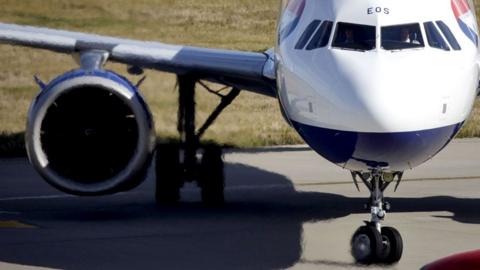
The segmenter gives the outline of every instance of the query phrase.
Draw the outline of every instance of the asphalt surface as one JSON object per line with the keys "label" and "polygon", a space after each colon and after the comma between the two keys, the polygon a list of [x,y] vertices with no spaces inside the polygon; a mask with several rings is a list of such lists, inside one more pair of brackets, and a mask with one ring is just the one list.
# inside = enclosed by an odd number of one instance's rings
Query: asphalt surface
{"label": "asphalt surface", "polygon": [[[356,191],[348,172],[330,164],[304,146],[257,149],[245,151],[230,151],[225,155],[227,180],[226,197],[229,203],[222,209],[205,208],[201,205],[199,191],[194,185],[187,185],[182,192],[183,201],[179,206],[157,207],[154,202],[152,175],[138,188],[130,192],[98,198],[81,198],[65,195],[48,186],[33,170],[25,159],[0,160],[0,269],[54,268],[61,269],[328,269],[383,269],[388,267],[374,266],[362,267],[354,264],[349,252],[350,236],[369,216],[363,207],[369,194],[362,185],[360,193]],[[480,140],[461,140],[453,143],[437,157],[425,165],[405,174],[405,180],[395,194],[391,188],[386,193],[392,206],[385,223],[398,229],[403,234],[405,249],[401,262],[388,269],[417,269],[429,262],[446,255],[480,248]]]}

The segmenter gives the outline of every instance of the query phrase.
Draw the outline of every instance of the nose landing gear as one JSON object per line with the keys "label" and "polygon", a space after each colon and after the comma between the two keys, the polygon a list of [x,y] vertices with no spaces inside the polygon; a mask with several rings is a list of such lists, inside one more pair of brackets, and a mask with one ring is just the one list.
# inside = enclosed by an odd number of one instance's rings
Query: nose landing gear
{"label": "nose landing gear", "polygon": [[358,188],[357,180],[359,177],[371,192],[370,201],[365,208],[370,208],[371,220],[357,230],[352,237],[351,242],[351,253],[357,263],[366,264],[376,263],[389,264],[393,264],[397,262],[401,259],[403,251],[403,241],[401,235],[395,228],[389,227],[382,227],[381,222],[386,218],[386,210],[390,210],[390,204],[384,201],[384,191],[389,185],[397,177],[398,184],[401,181],[402,173],[387,174],[380,170],[372,170],[372,173],[366,173],[352,172],[353,179]]}

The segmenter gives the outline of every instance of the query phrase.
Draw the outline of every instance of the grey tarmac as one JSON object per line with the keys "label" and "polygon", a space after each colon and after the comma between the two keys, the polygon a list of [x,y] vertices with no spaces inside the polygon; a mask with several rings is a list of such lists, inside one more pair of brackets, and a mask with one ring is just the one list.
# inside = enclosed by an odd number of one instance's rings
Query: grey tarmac
{"label": "grey tarmac", "polygon": [[256,269],[418,269],[427,263],[446,255],[480,248],[480,139],[455,140],[430,162],[405,174],[405,179],[396,193],[390,187],[385,194],[392,206],[384,224],[395,227],[403,234],[405,249],[401,262],[393,266],[355,266],[349,252],[350,236],[370,216],[363,207],[369,195],[364,186],[359,193],[352,182],[349,172],[329,163],[304,146],[292,146],[226,151],[226,206],[222,208],[207,208],[202,206],[198,188],[191,183],[182,190],[182,203],[175,206],[156,206],[154,200],[154,180],[151,172],[145,183],[131,192],[96,198],[80,198],[60,193],[46,184],[33,170],[26,159],[0,159],[0,269]]}

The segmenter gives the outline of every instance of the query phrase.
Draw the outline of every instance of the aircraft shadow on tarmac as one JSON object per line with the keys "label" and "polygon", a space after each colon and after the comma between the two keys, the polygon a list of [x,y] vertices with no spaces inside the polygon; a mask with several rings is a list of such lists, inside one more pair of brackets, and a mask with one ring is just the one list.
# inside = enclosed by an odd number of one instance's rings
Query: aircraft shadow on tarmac
{"label": "aircraft shadow on tarmac", "polygon": [[[366,198],[350,198],[335,194],[311,192],[297,192],[291,182],[284,176],[239,164],[227,164],[227,205],[220,209],[205,208],[197,202],[186,202],[174,207],[156,207],[153,198],[153,182],[151,177],[141,186],[132,192],[100,198],[61,197],[49,199],[0,201],[0,220],[15,219],[38,227],[34,229],[0,229],[0,261],[18,264],[67,269],[282,269],[292,266],[302,258],[302,223],[334,219],[354,213],[365,213],[363,206]],[[480,199],[461,199],[449,197],[430,197],[426,198],[399,198],[390,200],[394,207],[391,212],[444,211],[452,212],[454,221],[480,224],[480,214],[476,209],[480,203]],[[192,190],[183,194],[187,200],[195,200],[196,193]],[[40,186],[40,178],[22,180]],[[48,195],[60,193],[52,191]],[[30,183],[18,183],[25,186]],[[46,187],[39,187],[43,192]]]}

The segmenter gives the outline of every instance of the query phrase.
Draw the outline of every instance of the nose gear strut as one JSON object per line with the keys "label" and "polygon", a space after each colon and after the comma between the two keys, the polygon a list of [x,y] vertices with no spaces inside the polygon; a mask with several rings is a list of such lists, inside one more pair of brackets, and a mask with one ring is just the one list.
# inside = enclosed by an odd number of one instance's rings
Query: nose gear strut
{"label": "nose gear strut", "polygon": [[380,169],[372,169],[369,173],[352,172],[352,176],[357,189],[359,189],[358,182],[359,178],[369,190],[371,195],[369,201],[366,205],[366,209],[370,209],[371,218],[370,221],[365,221],[366,225],[359,228],[352,237],[351,244],[351,252],[356,261],[363,264],[378,263],[392,264],[399,261],[403,252],[403,241],[398,231],[391,227],[382,227],[382,222],[386,216],[386,211],[390,209],[390,204],[384,200],[384,192],[389,185],[397,178],[397,188],[403,176],[403,172],[387,173]]}

